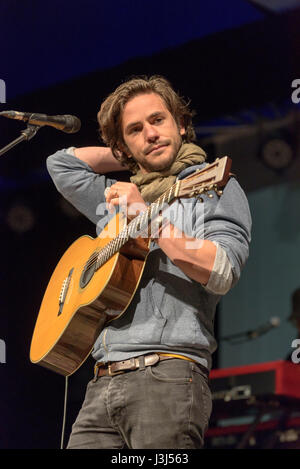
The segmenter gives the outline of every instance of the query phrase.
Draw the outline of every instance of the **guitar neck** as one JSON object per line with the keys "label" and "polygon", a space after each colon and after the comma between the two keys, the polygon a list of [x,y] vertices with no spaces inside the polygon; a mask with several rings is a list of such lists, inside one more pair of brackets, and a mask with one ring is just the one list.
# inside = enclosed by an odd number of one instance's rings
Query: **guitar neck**
{"label": "guitar neck", "polygon": [[177,197],[179,192],[180,180],[173,185],[164,193],[160,197],[150,204],[146,210],[132,220],[127,226],[124,230],[128,230],[129,237],[136,237],[142,232],[147,229],[150,223],[166,206],[171,204]]}
{"label": "guitar neck", "polygon": [[166,205],[170,205],[178,196],[180,180],[173,185],[164,193],[160,197],[150,204],[146,210],[137,216],[123,228],[124,229],[99,252],[97,263],[97,268],[99,268],[123,247],[130,238],[135,238],[145,233],[148,228],[151,221],[164,209]]}

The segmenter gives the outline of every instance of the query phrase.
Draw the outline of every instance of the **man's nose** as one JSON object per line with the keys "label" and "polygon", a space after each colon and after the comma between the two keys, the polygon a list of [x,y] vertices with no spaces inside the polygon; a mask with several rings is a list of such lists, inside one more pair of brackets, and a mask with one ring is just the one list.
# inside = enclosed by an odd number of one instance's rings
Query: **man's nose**
{"label": "man's nose", "polygon": [[159,133],[155,127],[156,126],[150,125],[152,124],[147,124],[146,126],[145,124],[144,131],[145,139],[148,141],[156,141],[159,137]]}

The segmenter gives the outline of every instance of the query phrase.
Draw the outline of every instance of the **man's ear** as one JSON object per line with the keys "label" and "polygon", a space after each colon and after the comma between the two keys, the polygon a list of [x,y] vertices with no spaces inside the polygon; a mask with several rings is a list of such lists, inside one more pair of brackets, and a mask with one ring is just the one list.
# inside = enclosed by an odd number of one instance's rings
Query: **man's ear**
{"label": "man's ear", "polygon": [[133,157],[130,152],[129,148],[127,146],[124,142],[118,142],[118,148],[121,153],[125,153],[128,158],[132,158]]}
{"label": "man's ear", "polygon": [[184,122],[183,121],[179,121],[178,126],[179,132],[181,136],[185,135],[186,134],[186,130],[184,124]]}

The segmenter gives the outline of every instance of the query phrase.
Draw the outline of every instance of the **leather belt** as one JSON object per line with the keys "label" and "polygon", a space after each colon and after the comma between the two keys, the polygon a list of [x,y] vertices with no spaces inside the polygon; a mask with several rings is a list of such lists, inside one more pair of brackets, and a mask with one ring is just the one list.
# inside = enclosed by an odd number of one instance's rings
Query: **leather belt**
{"label": "leather belt", "polygon": [[169,359],[173,359],[177,357],[161,355],[157,353],[146,355],[131,358],[131,359],[104,364],[100,362],[95,365],[94,376],[94,381],[96,381],[98,377],[105,376],[114,376],[131,370],[135,370],[142,367],[153,365],[161,361]]}

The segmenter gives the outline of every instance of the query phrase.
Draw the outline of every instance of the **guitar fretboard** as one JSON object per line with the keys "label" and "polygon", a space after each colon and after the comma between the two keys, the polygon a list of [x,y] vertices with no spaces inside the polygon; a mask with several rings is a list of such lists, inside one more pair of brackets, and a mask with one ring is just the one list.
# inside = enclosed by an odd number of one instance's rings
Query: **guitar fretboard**
{"label": "guitar fretboard", "polygon": [[154,218],[168,205],[173,202],[177,195],[179,187],[180,180],[173,185],[147,208],[144,212],[141,213],[126,225],[118,235],[101,249],[94,257],[89,260],[89,267],[92,262],[96,262],[95,270],[97,270],[119,251],[126,242],[131,238],[135,238],[139,236],[146,235],[148,230],[149,225]]}

